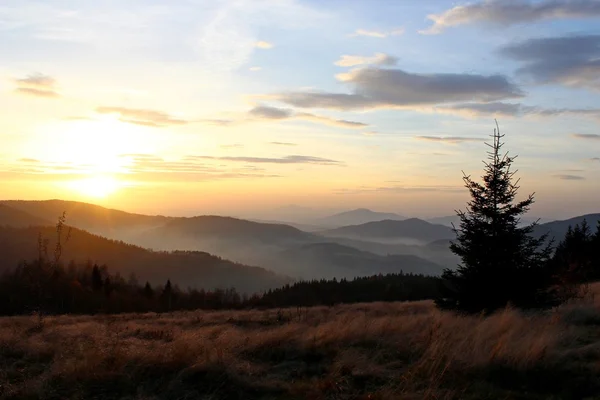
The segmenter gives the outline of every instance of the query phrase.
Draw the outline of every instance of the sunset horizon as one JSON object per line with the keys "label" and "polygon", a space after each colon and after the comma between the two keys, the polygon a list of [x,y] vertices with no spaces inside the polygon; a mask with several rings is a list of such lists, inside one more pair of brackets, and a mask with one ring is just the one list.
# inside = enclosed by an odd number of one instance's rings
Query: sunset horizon
{"label": "sunset horizon", "polygon": [[[448,1],[378,3],[376,8],[359,1],[325,3],[285,0],[148,3],[130,0],[118,4],[9,1],[0,7],[0,35],[3,41],[0,100],[3,105],[0,162],[3,199],[64,199],[82,201],[135,212],[186,215],[206,214],[267,215],[270,209],[296,205],[326,212],[362,208],[425,217],[453,214],[468,199],[461,174],[477,175],[497,118],[511,155],[516,153],[523,194],[536,192],[532,213],[543,218],[563,218],[597,211],[600,166],[598,57],[600,42],[595,10],[578,9],[577,2],[545,9],[533,7],[520,17],[518,8],[491,1],[460,6]],[[568,62],[560,60],[564,51],[569,53]]]}

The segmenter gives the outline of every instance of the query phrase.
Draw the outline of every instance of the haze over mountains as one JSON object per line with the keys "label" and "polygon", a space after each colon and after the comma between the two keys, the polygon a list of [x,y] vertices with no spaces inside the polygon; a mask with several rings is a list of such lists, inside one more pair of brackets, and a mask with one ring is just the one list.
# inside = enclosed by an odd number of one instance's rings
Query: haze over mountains
{"label": "haze over mountains", "polygon": [[[67,224],[79,229],[74,231],[77,237],[67,245],[65,256],[85,261],[88,257],[95,262],[108,264],[113,271],[123,274],[136,273],[140,279],[155,282],[171,279],[179,284],[207,288],[236,286],[240,291],[255,291],[277,286],[295,279],[346,278],[392,272],[418,273],[432,275],[440,274],[443,268],[456,266],[459,260],[448,249],[449,241],[455,237],[450,227],[415,218],[404,218],[398,214],[380,213],[364,209],[359,209],[311,220],[322,225],[334,225],[351,221],[368,221],[334,228],[307,231],[282,223],[267,223],[220,216],[172,217],[135,214],[84,203],[55,200],[45,201],[0,201],[0,226],[4,226],[0,250],[7,254],[1,266],[8,269],[19,261],[36,255],[38,226],[46,226],[44,233],[53,238],[52,227],[64,210],[67,214]],[[538,226],[535,231],[536,236],[548,232],[561,239],[570,224],[580,223],[585,218],[592,227],[600,220],[600,214],[592,214],[563,221],[556,221]],[[126,242],[116,242],[102,237]]]}
{"label": "haze over mountains", "polygon": [[411,218],[402,220],[391,220],[387,219],[379,221],[369,222],[363,224],[347,226],[323,232],[325,236],[337,236],[353,238],[364,238],[372,240],[414,242],[411,244],[424,244],[442,239],[449,239],[454,237],[454,233],[449,227],[430,223],[416,218]]}
{"label": "haze over mountains", "polygon": [[364,224],[370,222],[386,220],[404,220],[406,217],[393,213],[376,212],[365,208],[362,208],[335,214],[330,216],[319,218],[314,221],[315,225],[334,228],[343,226]]}

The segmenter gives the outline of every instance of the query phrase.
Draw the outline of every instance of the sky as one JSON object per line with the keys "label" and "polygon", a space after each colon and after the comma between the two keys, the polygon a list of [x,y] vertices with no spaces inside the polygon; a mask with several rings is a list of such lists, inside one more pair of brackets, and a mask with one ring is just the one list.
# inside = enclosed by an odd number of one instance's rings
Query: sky
{"label": "sky", "polygon": [[523,197],[535,191],[534,216],[561,218],[600,211],[600,0],[485,1],[289,0],[69,0],[2,0],[0,12],[0,199],[73,199],[136,212],[175,215],[214,214],[273,217],[293,210],[320,213],[362,207],[424,217],[452,214],[469,200],[462,175],[481,176],[486,142],[498,122],[510,155],[519,155],[515,161]]}

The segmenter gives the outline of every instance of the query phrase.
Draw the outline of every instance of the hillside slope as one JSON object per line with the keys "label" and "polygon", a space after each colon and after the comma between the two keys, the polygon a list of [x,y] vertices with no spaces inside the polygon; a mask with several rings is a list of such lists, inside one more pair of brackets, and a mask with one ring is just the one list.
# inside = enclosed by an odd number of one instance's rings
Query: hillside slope
{"label": "hillside slope", "polygon": [[[413,255],[395,255],[383,256],[336,243],[312,243],[285,250],[278,254],[274,261],[280,266],[278,272],[303,279],[339,278],[351,278],[379,274],[396,273],[400,272],[429,275],[439,275],[442,271],[442,267],[436,264]],[[264,265],[269,266],[268,262]]]}
{"label": "hillside slope", "polygon": [[110,209],[92,204],[74,201],[56,200],[33,201],[5,200],[0,203],[44,220],[56,222],[57,218],[66,211],[67,223],[72,226],[94,233],[113,238],[127,240],[139,233],[148,229],[162,225],[173,219],[172,217],[146,215],[130,213],[114,209]]}
{"label": "hillside slope", "polygon": [[23,227],[36,226],[50,226],[54,224],[48,220],[32,215],[26,212],[0,203],[0,226],[7,226],[19,228]]}
{"label": "hillside slope", "polygon": [[[286,277],[279,276],[262,268],[244,265],[225,260],[204,252],[154,252],[132,245],[91,234],[85,231],[73,228],[69,240],[64,246],[62,259],[66,262],[70,260],[81,261],[90,260],[95,263],[106,264],[112,272],[118,272],[125,277],[134,272],[140,280],[156,284],[164,284],[168,279],[184,288],[188,286],[207,289],[235,287],[241,292],[255,292],[279,286],[291,281]],[[45,238],[52,238],[49,243],[50,253],[54,247],[55,230],[51,227],[14,228],[0,227],[0,271],[13,268],[21,261],[30,260],[38,255],[37,239],[40,231]]]}

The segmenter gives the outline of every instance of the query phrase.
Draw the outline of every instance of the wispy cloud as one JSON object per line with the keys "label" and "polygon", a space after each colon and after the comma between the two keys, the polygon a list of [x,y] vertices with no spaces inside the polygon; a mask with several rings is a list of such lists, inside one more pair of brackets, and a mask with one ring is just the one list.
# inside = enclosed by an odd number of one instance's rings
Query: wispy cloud
{"label": "wispy cloud", "polygon": [[456,6],[440,14],[432,14],[426,17],[434,23],[430,28],[418,32],[424,34],[438,34],[447,28],[476,23],[489,23],[505,26],[542,20],[555,19],[570,19],[595,18],[600,17],[600,2],[593,0],[543,0],[539,1],[519,0],[487,0],[464,5]]}
{"label": "wispy cloud", "polygon": [[211,2],[211,7],[207,7],[206,18],[199,33],[197,53],[204,68],[215,71],[232,71],[244,65],[251,57],[254,51],[272,48],[272,44],[259,35],[266,26],[270,29],[280,29],[285,31],[305,29],[329,22],[330,16],[307,3],[294,0],[253,0],[251,1],[225,1]]}
{"label": "wispy cloud", "polygon": [[556,178],[562,180],[566,180],[570,181],[577,180],[585,180],[585,178],[581,176],[568,174],[558,174],[553,176]]}
{"label": "wispy cloud", "polygon": [[[567,86],[600,90],[600,35],[582,35],[574,36],[569,36],[535,39],[531,39],[506,46],[499,52],[503,55],[524,64],[516,73],[531,79],[534,82],[540,84],[561,84]],[[598,7],[600,18],[600,1]]]}
{"label": "wispy cloud", "polygon": [[296,113],[294,118],[323,124],[331,126],[352,129],[358,129],[363,128],[369,126],[365,123],[356,121],[337,119],[332,118],[324,116],[317,115],[309,113]]}
{"label": "wispy cloud", "polygon": [[397,64],[398,59],[390,55],[383,53],[376,53],[375,55],[370,57],[347,55],[342,55],[340,59],[333,64],[344,67],[349,67],[365,65],[371,65],[392,66]]}
{"label": "wispy cloud", "polygon": [[412,73],[397,69],[384,69],[371,67],[352,70],[348,73],[338,74],[336,78],[354,88],[351,93],[339,93],[308,91],[304,92],[285,92],[274,96],[277,100],[290,105],[302,108],[324,108],[344,110],[387,108],[409,108],[418,106],[462,102],[490,102],[514,98],[519,98],[524,96],[523,92],[503,75],[454,74],[441,73],[437,74],[424,74]]}
{"label": "wispy cloud", "polygon": [[285,142],[279,142],[275,141],[273,142],[269,142],[270,144],[280,146],[295,146],[299,145],[297,143]]}
{"label": "wispy cloud", "polygon": [[262,70],[262,67],[256,66],[252,67],[250,67],[249,70],[253,72],[257,72]]}
{"label": "wispy cloud", "polygon": [[86,116],[68,116],[60,118],[65,121],[86,121],[93,120],[93,118]]}
{"label": "wispy cloud", "polygon": [[600,157],[594,157],[589,160],[595,162],[600,162]]}
{"label": "wispy cloud", "polygon": [[278,164],[307,164],[330,165],[335,165],[339,166],[344,164],[342,162],[330,159],[315,156],[293,155],[281,157],[260,157],[238,156],[225,156],[221,157],[211,156],[190,156],[186,159],[203,160],[229,161],[234,162]]}
{"label": "wispy cloud", "polygon": [[600,134],[582,134],[576,133],[571,135],[572,137],[580,139],[593,140],[600,140]]}
{"label": "wispy cloud", "polygon": [[353,33],[348,36],[355,37],[362,36],[376,38],[385,38],[391,36],[396,36],[404,34],[405,31],[404,28],[397,28],[390,31],[371,30],[363,29],[358,29]]}
{"label": "wispy cloud", "polygon": [[600,119],[600,108],[591,108],[585,109],[571,108],[547,108],[536,106],[532,106],[519,103],[493,102],[487,103],[461,103],[446,105],[438,105],[429,108],[423,107],[416,111],[432,112],[469,117],[496,116],[505,117],[550,117],[573,116]]}
{"label": "wispy cloud", "polygon": [[56,80],[50,76],[38,73],[27,76],[27,77],[13,80],[17,86],[15,90],[18,93],[37,97],[50,98],[57,98],[61,96],[56,89]]}
{"label": "wispy cloud", "polygon": [[460,192],[464,191],[464,188],[457,186],[448,186],[444,185],[434,186],[414,186],[393,185],[389,186],[381,186],[377,187],[369,186],[360,186],[356,188],[343,188],[334,190],[335,194],[345,195],[352,194],[375,193],[381,192],[394,193],[404,193],[437,192]]}
{"label": "wispy cloud", "polygon": [[419,140],[437,142],[452,144],[457,144],[467,142],[480,142],[484,140],[484,139],[469,137],[448,136],[442,137],[444,136],[416,136],[415,139]]}
{"label": "wispy cloud", "polygon": [[270,49],[274,47],[274,46],[272,43],[264,41],[257,41],[254,46],[260,49]]}
{"label": "wispy cloud", "polygon": [[239,149],[244,147],[244,145],[242,144],[230,144],[226,145],[220,145],[220,148],[227,149]]}
{"label": "wispy cloud", "polygon": [[243,115],[228,119],[204,119],[199,122],[225,127],[233,125],[264,121],[302,120],[331,126],[349,129],[360,129],[369,125],[361,122],[355,121],[331,118],[330,117],[303,112],[297,112],[291,109],[262,105],[257,105]]}
{"label": "wispy cloud", "polygon": [[163,111],[150,110],[144,109],[137,109],[121,107],[98,107],[95,111],[101,114],[118,114],[120,121],[128,123],[151,127],[167,127],[187,124],[189,121],[179,118],[174,117]]}
{"label": "wispy cloud", "polygon": [[525,113],[534,111],[534,107],[530,107],[517,103],[492,102],[490,103],[464,103],[442,106],[435,107],[435,111],[445,113],[470,117],[485,116],[516,116],[525,114]]}

